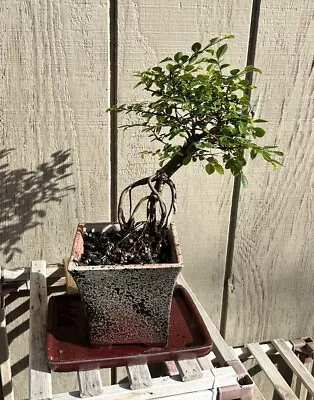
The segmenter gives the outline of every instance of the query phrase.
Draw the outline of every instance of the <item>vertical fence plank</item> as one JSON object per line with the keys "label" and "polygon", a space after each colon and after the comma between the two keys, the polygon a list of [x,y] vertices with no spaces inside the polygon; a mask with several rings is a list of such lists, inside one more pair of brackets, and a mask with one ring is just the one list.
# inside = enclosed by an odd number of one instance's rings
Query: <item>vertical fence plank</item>
{"label": "vertical fence plank", "polygon": [[275,173],[262,161],[257,161],[247,172],[249,187],[242,191],[239,207],[233,265],[233,273],[230,285],[227,329],[227,341],[235,345],[252,340],[262,340],[281,336],[287,338],[311,335],[314,322],[313,311],[307,300],[313,298],[312,269],[314,232],[313,227],[313,191],[314,177],[312,171],[314,138],[312,134],[312,122],[314,117],[313,96],[314,85],[312,40],[314,35],[313,4],[309,1],[303,1],[293,4],[287,0],[283,0],[279,3],[272,0],[261,1],[256,47],[255,65],[263,70],[263,74],[256,77],[255,82],[258,88],[253,98],[255,117],[269,120],[265,127],[268,132],[267,144],[275,144],[285,152],[284,167]]}
{"label": "vertical fence plank", "polygon": [[[236,3],[229,1],[191,1],[185,0],[178,2],[163,1],[156,3],[150,0],[124,1],[119,2],[118,15],[118,102],[123,103],[143,99],[143,93],[133,89],[137,79],[132,75],[137,71],[145,69],[155,64],[166,56],[171,55],[178,51],[188,51],[192,43],[199,41],[204,43],[212,37],[231,32],[236,35],[236,39],[230,43],[230,52],[228,60],[236,66],[245,66],[249,30],[250,10],[250,3],[242,0]],[[232,179],[227,173],[225,177],[215,176],[208,177],[200,165],[190,165],[178,172],[174,178],[178,191],[178,213],[175,219],[183,249],[185,268],[184,275],[190,282],[200,300],[212,317],[215,323],[219,324],[223,278],[224,272],[232,190]],[[118,190],[122,189],[134,180],[154,173],[158,167],[157,161],[148,157],[143,161],[140,156],[140,152],[152,146],[147,136],[135,129],[124,132],[119,129],[118,140]],[[129,122],[131,116],[123,117],[119,115],[118,125]]]}
{"label": "vertical fence plank", "polygon": [[2,145],[0,149],[0,161],[2,189],[0,196],[1,225],[0,236],[0,256],[1,264],[7,263],[6,268],[26,266],[30,260],[44,257],[51,262],[60,261],[64,255],[69,254],[73,235],[78,220],[108,220],[110,207],[109,194],[109,141],[107,122],[108,57],[107,34],[108,27],[107,0],[87,0],[83,2],[56,0],[31,1],[21,0],[3,0],[0,7],[0,21],[3,31],[0,42],[2,92],[0,106],[3,111],[1,119],[2,133]]}

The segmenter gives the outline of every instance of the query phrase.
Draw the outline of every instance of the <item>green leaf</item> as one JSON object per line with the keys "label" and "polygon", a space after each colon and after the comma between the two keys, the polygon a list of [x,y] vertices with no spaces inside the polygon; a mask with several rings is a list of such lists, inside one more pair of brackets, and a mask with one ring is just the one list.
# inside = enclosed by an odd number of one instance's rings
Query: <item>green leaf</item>
{"label": "green leaf", "polygon": [[154,67],[151,69],[155,72],[159,72],[158,73],[162,72],[162,68],[158,66]]}
{"label": "green leaf", "polygon": [[181,52],[177,52],[174,56],[174,60],[177,62],[179,62],[181,58],[183,55],[183,53]]}
{"label": "green leaf", "polygon": [[224,37],[226,39],[230,39],[234,38],[234,35],[232,34],[225,34]]}
{"label": "green leaf", "polygon": [[205,167],[205,169],[207,173],[208,174],[210,175],[215,172],[215,168],[212,164],[208,163]]}
{"label": "green leaf", "polygon": [[190,65],[186,65],[184,68],[185,71],[190,71],[194,70],[195,67],[193,65],[189,64]]}
{"label": "green leaf", "polygon": [[217,51],[216,54],[218,59],[222,57],[226,52],[228,48],[228,46],[229,45],[225,44],[221,46],[220,46]]}
{"label": "green leaf", "polygon": [[282,156],[280,157],[284,156],[284,153],[280,151],[272,151],[272,153],[278,156]]}
{"label": "green leaf", "polygon": [[261,119],[257,119],[252,121],[255,123],[265,123],[269,121],[262,119]]}
{"label": "green leaf", "polygon": [[257,153],[255,149],[254,149],[252,149],[250,153],[250,156],[253,161],[256,157],[257,155]]}
{"label": "green leaf", "polygon": [[247,86],[251,83],[246,79],[239,81],[239,84],[245,86]]}
{"label": "green leaf", "polygon": [[237,75],[240,71],[240,69],[234,69],[230,71],[230,74],[234,76],[235,75]]}
{"label": "green leaf", "polygon": [[218,163],[214,165],[215,170],[220,174],[224,174],[224,168]]}
{"label": "green leaf", "polygon": [[254,127],[253,129],[254,133],[253,134],[258,137],[263,137],[265,134],[266,133],[264,129],[258,127]]}
{"label": "green leaf", "polygon": [[244,70],[247,72],[254,72],[252,71],[256,72],[261,73],[263,72],[261,70],[257,68],[252,65],[247,65],[249,66],[246,66]]}
{"label": "green leaf", "polygon": [[201,43],[197,42],[193,44],[191,48],[192,48],[192,51],[196,53],[197,52],[201,49],[202,45],[201,47]]}
{"label": "green leaf", "polygon": [[217,37],[210,39],[209,45],[214,45],[212,44],[218,43],[216,42],[220,39]]}
{"label": "green leaf", "polygon": [[240,174],[241,180],[241,182],[244,188],[247,188],[248,186],[248,181],[246,177],[243,173]]}
{"label": "green leaf", "polygon": [[173,59],[171,57],[167,57],[160,61],[160,63],[162,63],[168,61],[172,61]]}

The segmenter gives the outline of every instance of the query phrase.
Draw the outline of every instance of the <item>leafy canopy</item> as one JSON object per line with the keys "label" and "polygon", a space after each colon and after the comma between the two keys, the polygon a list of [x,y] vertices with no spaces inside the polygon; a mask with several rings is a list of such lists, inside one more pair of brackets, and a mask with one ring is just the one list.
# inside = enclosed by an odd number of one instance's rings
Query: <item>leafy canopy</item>
{"label": "leafy canopy", "polygon": [[243,69],[232,69],[229,64],[225,63],[223,58],[228,48],[226,41],[234,36],[226,35],[222,38],[212,38],[205,47],[197,42],[192,45],[190,54],[178,52],[172,57],[168,57],[161,61],[158,65],[136,74],[139,80],[136,86],[140,86],[152,96],[151,101],[143,101],[128,105],[124,104],[111,108],[111,111],[130,113],[134,113],[141,118],[139,122],[124,125],[125,129],[138,126],[153,139],[162,145],[155,151],[148,151],[144,152],[159,156],[160,166],[176,157],[181,156],[182,165],[186,165],[193,161],[201,160],[208,175],[217,172],[222,175],[225,169],[229,169],[234,176],[241,175],[242,182],[246,187],[247,181],[242,171],[246,163],[245,155],[248,151],[252,160],[259,155],[275,169],[281,162],[277,159],[284,154],[277,150],[275,146],[259,146],[255,140],[265,135],[265,130],[256,125],[267,121],[259,119],[254,120],[250,108],[250,101],[249,94],[255,87],[246,79],[247,73],[262,72],[250,64]]}

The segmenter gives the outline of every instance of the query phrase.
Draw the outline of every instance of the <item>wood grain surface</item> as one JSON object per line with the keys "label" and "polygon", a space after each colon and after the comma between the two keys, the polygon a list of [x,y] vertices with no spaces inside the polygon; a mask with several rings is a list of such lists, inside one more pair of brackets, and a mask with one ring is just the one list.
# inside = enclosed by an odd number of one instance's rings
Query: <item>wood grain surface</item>
{"label": "wood grain surface", "polygon": [[291,338],[309,335],[313,335],[314,321],[313,311],[309,301],[314,296],[313,275],[314,238],[313,227],[313,161],[314,137],[312,133],[314,112],[313,101],[314,78],[313,67],[314,8],[312,2],[304,1],[294,4],[287,0],[276,2],[265,0],[261,5],[256,46],[255,65],[262,69],[263,74],[256,77],[257,90],[253,98],[256,118],[262,117],[269,121],[265,127],[269,133],[267,141],[276,144],[285,152],[284,167],[275,173],[263,161],[255,163],[247,168],[249,187],[242,191],[239,206],[232,275],[229,286],[229,304],[226,337],[230,344],[242,343],[246,341],[280,337]]}
{"label": "wood grain surface", "polygon": [[[205,42],[212,37],[233,31],[237,39],[230,43],[230,52],[228,60],[236,66],[245,65],[250,23],[250,2],[240,0],[235,8],[232,1],[227,0],[223,2],[217,1],[163,1],[156,3],[150,0],[125,0],[119,2],[118,17],[118,76],[117,98],[120,103],[143,99],[143,94],[139,89],[133,90],[136,80],[133,75],[136,71],[145,69],[155,64],[166,56],[174,54],[178,51],[189,51],[191,45],[196,41]],[[191,284],[197,295],[215,322],[219,324],[222,296],[222,289],[225,263],[232,190],[232,180],[229,175],[208,177],[201,165],[189,165],[178,172],[174,177],[178,192],[178,212],[174,219],[176,223],[182,247],[185,268],[184,275]],[[158,168],[158,161],[147,156],[143,161],[140,156],[140,152],[146,149],[150,149],[152,145],[147,137],[134,129],[125,132],[121,129],[118,134],[118,155],[117,159],[118,189],[122,189],[134,180],[154,173]],[[125,117],[119,116],[118,126],[130,121],[130,116]]]}
{"label": "wood grain surface", "polygon": [[75,228],[79,220],[103,220],[108,218],[110,206],[109,189],[109,145],[106,110],[108,93],[108,38],[107,0],[88,0],[83,2],[59,0],[28,1],[24,0],[3,0],[0,6],[0,21],[3,33],[0,40],[1,74],[1,95],[0,100],[1,116],[0,171],[2,187],[0,198],[1,216],[0,239],[0,263],[8,268],[27,266],[32,259],[42,258],[50,262],[58,261],[70,253]]}

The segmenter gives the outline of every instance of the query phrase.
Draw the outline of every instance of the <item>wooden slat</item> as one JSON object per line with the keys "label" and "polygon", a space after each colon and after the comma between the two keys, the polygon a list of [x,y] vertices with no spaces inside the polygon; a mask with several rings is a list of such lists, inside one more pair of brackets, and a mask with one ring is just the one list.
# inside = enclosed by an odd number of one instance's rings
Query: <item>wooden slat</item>
{"label": "wooden slat", "polygon": [[[4,304],[2,304],[1,291],[0,292],[0,371],[2,386],[3,400],[14,400],[14,393],[13,389],[12,380],[11,366],[9,352],[6,324],[5,311]],[[0,267],[0,281],[1,279],[1,265]]]}
{"label": "wooden slat", "polygon": [[[8,269],[3,269],[2,272],[3,276],[4,292],[8,292],[12,287],[15,291],[30,290],[30,268]],[[47,284],[49,287],[53,286],[63,286],[66,282],[65,278],[62,264],[51,264],[46,267],[47,273]]]}
{"label": "wooden slat", "polygon": [[143,365],[138,365],[128,366],[126,367],[130,385],[130,388],[133,390],[151,387],[152,385],[152,381],[150,373],[147,364],[141,364]]}
{"label": "wooden slat", "polygon": [[[265,400],[263,395],[260,390],[256,385],[253,380],[250,376],[246,370],[244,366],[241,362],[235,350],[231,346],[230,349],[233,354],[234,354],[235,360],[241,363],[241,374],[244,374],[249,376],[253,383],[253,400]],[[229,361],[229,362],[232,366],[233,361]],[[237,365],[237,370],[239,367],[239,365]]]}
{"label": "wooden slat", "polygon": [[282,399],[287,400],[298,400],[295,394],[286,382],[269,358],[264,352],[258,343],[251,343],[247,345],[247,346],[251,353],[252,353],[256,360],[272,383],[276,391]]}
{"label": "wooden slat", "polygon": [[[249,351],[246,346],[236,347],[233,348],[232,345],[230,348],[236,355],[240,360],[245,360],[253,358],[253,357]],[[268,354],[269,356],[272,355],[278,354],[277,350],[271,342],[267,342],[263,343],[260,343],[260,346],[264,352]],[[289,347],[287,348],[292,349],[292,345],[290,341],[285,341],[285,344]]]}
{"label": "wooden slat", "polygon": [[181,273],[176,281],[180,284],[188,291],[199,311],[209,332],[214,344],[214,352],[220,365],[225,365],[229,361],[237,359],[233,352],[224,340],[220,334],[218,330],[207,313],[204,308],[195,295],[192,290],[183,277]]}
{"label": "wooden slat", "polygon": [[33,261],[31,265],[30,284],[30,318],[29,341],[29,387],[30,399],[33,400],[48,399],[52,397],[51,375],[47,365],[46,356],[46,343],[47,311],[47,298],[46,275],[46,261]]}
{"label": "wooden slat", "polygon": [[256,385],[255,385],[253,389],[253,399],[251,400],[266,400]]}
{"label": "wooden slat", "polygon": [[65,259],[64,262],[64,272],[66,280],[66,288],[67,294],[72,295],[78,294],[78,289],[76,284],[72,276],[69,272],[68,269],[69,259]]}
{"label": "wooden slat", "polygon": [[202,370],[209,370],[214,369],[214,366],[212,362],[210,357],[209,356],[205,356],[197,359],[198,362]]}
{"label": "wooden slat", "polygon": [[202,377],[202,371],[196,359],[194,359],[189,360],[181,360],[176,362],[177,367],[180,375],[183,382],[199,379]]}
{"label": "wooden slat", "polygon": [[308,390],[314,397],[314,378],[311,374],[302,363],[296,356],[290,348],[288,347],[283,339],[276,339],[272,341],[273,344],[289,367],[292,369],[293,373],[297,375]]}
{"label": "wooden slat", "polygon": [[[3,281],[4,283],[19,282],[25,282],[25,283],[30,280],[30,276],[31,270],[28,266],[27,268],[7,269],[2,269],[2,273]],[[47,279],[51,278],[51,277],[55,278],[59,278],[64,277],[64,275],[63,264],[49,264],[46,268],[46,275]]]}
{"label": "wooden slat", "polygon": [[179,375],[179,372],[176,364],[175,361],[168,361],[164,363],[166,367],[168,375],[171,377],[172,376]]}
{"label": "wooden slat", "polygon": [[[182,397],[188,399],[198,395],[199,392],[205,391],[209,399],[216,398],[211,395],[216,392],[216,383],[220,384],[224,382],[229,385],[233,385],[237,384],[236,378],[229,367],[221,368],[220,377],[216,377],[209,371],[204,371],[203,377],[197,380],[186,382],[182,382],[180,376],[170,378],[169,376],[152,379],[152,385],[151,387],[139,389],[135,392],[129,389],[129,383],[120,383],[116,385],[103,387],[103,395],[93,398],[93,400],[126,400],[131,399],[152,400],[168,396],[172,399],[175,395],[179,399],[186,394],[188,394],[187,397]],[[76,397],[79,397],[79,392],[73,392],[69,393],[64,393],[53,395],[53,400],[72,400]]]}
{"label": "wooden slat", "polygon": [[236,373],[232,367],[223,367],[221,368],[217,368],[211,371],[214,377],[214,388],[218,388],[228,386],[238,385],[238,381]]}
{"label": "wooden slat", "polygon": [[82,398],[87,398],[101,395],[103,392],[103,388],[101,379],[100,372],[99,370],[91,370],[89,371],[80,371],[77,373],[78,377],[80,396]]}

